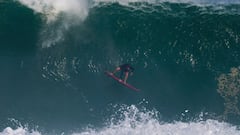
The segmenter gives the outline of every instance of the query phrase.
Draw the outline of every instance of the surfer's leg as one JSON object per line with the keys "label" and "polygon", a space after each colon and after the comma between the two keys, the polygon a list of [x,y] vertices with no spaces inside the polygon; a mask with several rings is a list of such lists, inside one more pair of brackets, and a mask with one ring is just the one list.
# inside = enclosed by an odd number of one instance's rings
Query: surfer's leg
{"label": "surfer's leg", "polygon": [[127,82],[129,72],[125,72],[124,84],[125,82],[126,84],[126,80]]}

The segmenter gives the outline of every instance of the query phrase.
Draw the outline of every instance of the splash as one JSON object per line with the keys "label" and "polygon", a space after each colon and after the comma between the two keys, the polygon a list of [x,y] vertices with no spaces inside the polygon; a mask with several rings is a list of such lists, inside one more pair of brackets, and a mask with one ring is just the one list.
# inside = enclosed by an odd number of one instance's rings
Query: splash
{"label": "splash", "polygon": [[[161,124],[159,123],[154,120],[150,120],[146,123],[137,123],[140,124],[133,127],[132,128],[130,121],[123,121],[117,125],[111,125],[107,127],[105,127],[99,130],[91,129],[82,132],[69,134],[70,135],[148,135],[146,134],[153,135],[176,135],[174,134],[181,135],[234,135],[239,135],[240,131],[236,129],[237,128],[226,123],[222,123],[212,120],[208,120],[203,122],[193,123],[195,122],[185,123],[181,122],[169,123]],[[0,131],[0,135],[42,135],[42,133],[38,131],[32,131],[26,128],[22,128],[20,127],[16,129],[12,129],[11,127],[6,127],[1,133]]]}
{"label": "splash", "polygon": [[5,128],[1,133],[0,131],[0,135],[41,135],[41,133],[37,131],[30,131],[26,128],[18,127],[17,129],[13,129],[10,127]]}
{"label": "splash", "polygon": [[158,134],[165,135],[175,135],[173,134],[182,135],[225,135],[229,134],[234,135],[239,135],[240,132],[236,127],[226,123],[222,122],[217,122],[219,121],[209,119],[204,121],[188,122],[184,122],[178,121],[170,123],[162,122],[158,119],[159,115],[160,114],[156,111],[148,111],[145,109],[139,109],[134,105],[127,106],[126,104],[126,106],[122,106],[118,113],[120,113],[120,118],[115,116],[112,118],[107,126],[98,130],[96,129],[87,129],[86,131],[79,133],[75,133],[72,135],[129,135],[160,135]]}
{"label": "splash", "polygon": [[29,130],[28,126],[27,124],[23,125],[18,120],[11,118],[7,119],[13,124],[11,125],[15,125],[13,126],[17,128],[7,127],[1,132],[0,131],[0,135],[41,135],[41,133],[36,130]]}
{"label": "splash", "polygon": [[[86,127],[84,131],[72,132],[70,133],[67,131],[61,134],[72,135],[148,135],[146,134],[153,135],[176,135],[174,134],[181,135],[239,135],[240,133],[239,129],[237,127],[227,123],[214,120],[210,119],[206,120],[193,121],[183,122],[179,121],[171,122],[162,122],[160,119],[160,114],[158,111],[154,110],[151,111],[145,108],[136,107],[139,105],[115,105],[110,108],[118,110],[115,114],[112,115],[106,123],[105,127],[95,127],[91,126],[91,128]],[[30,130],[21,126],[13,130],[10,126],[6,128],[0,133],[0,135],[41,135],[42,133],[36,130]],[[186,113],[190,110],[185,110]]]}
{"label": "splash", "polygon": [[59,18],[56,18],[60,15],[58,14],[65,13],[69,15],[72,15],[77,18],[82,20],[85,19],[88,14],[89,7],[88,5],[88,1],[86,0],[80,0],[82,1],[76,0],[60,0],[56,1],[50,0],[18,0],[20,3],[32,9],[37,13],[41,13],[47,16],[47,21],[50,22],[55,21]]}
{"label": "splash", "polygon": [[49,57],[45,64],[42,68],[42,77],[49,80],[62,81],[66,81],[71,78],[70,77],[70,75],[69,77],[67,70],[68,72],[67,67],[67,58],[64,57],[64,58],[56,60],[55,59],[51,61],[51,57]]}
{"label": "splash", "polygon": [[88,0],[60,0],[56,1],[50,0],[18,0],[21,4],[26,6],[31,9],[36,13],[42,14],[43,18],[43,22],[44,20],[46,22],[41,31],[40,34],[39,44],[44,48],[53,46],[62,41],[64,41],[64,35],[71,27],[80,23],[88,16],[89,8],[89,4]]}
{"label": "splash", "polygon": [[130,123],[123,122],[118,125],[113,125],[109,127],[104,128],[99,131],[92,130],[81,133],[76,133],[72,135],[124,135],[130,135],[128,134],[135,135],[148,135],[146,134],[153,135],[175,135],[173,134],[182,135],[225,135],[229,134],[234,135],[239,135],[239,131],[235,130],[237,129],[225,123],[220,123],[216,121],[212,120],[208,120],[208,121],[196,123],[191,122],[191,123],[176,122],[176,123],[161,124],[150,121],[147,123],[141,123],[135,127],[129,127]]}

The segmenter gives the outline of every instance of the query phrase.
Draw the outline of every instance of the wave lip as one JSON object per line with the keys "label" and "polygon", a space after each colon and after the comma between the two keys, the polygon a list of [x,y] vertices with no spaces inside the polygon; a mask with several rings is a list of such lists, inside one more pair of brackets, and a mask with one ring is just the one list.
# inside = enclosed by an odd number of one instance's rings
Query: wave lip
{"label": "wave lip", "polygon": [[61,41],[64,41],[64,33],[66,33],[69,29],[71,27],[80,23],[85,20],[88,15],[89,9],[89,1],[87,0],[59,0],[55,1],[49,0],[18,0],[21,4],[31,9],[36,13],[39,13],[43,15],[43,19],[44,23],[46,23],[43,27],[40,33],[40,38],[39,40],[42,48],[50,47],[56,44]]}
{"label": "wave lip", "polygon": [[34,10],[35,12],[45,14],[47,17],[48,22],[51,22],[56,20],[59,14],[64,13],[64,14],[73,15],[73,16],[82,20],[83,20],[87,17],[89,9],[89,2],[86,0],[80,0],[82,1],[76,0],[60,0],[56,1],[46,0],[18,0],[20,3]]}
{"label": "wave lip", "polygon": [[94,0],[94,2],[115,2],[125,5],[129,3],[143,2],[152,3],[161,3],[165,2],[174,3],[187,3],[202,4],[240,4],[240,1],[236,0]]}

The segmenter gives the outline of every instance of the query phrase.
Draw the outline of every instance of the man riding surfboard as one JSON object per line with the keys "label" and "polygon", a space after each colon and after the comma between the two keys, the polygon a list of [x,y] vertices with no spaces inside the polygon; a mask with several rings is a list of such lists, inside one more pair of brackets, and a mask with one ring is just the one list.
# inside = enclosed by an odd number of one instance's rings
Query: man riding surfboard
{"label": "man riding surfboard", "polygon": [[113,71],[113,75],[114,74],[119,71],[121,71],[120,76],[121,79],[123,76],[124,73],[125,75],[123,81],[125,84],[128,78],[130,72],[130,74],[133,74],[134,68],[129,64],[124,64],[119,66]]}

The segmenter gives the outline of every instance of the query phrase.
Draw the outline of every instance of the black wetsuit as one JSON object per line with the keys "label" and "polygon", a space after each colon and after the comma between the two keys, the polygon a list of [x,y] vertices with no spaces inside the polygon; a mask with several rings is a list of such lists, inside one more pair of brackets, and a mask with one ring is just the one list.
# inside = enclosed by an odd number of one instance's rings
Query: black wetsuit
{"label": "black wetsuit", "polygon": [[129,64],[124,64],[119,66],[121,71],[120,78],[122,78],[123,74],[127,72],[129,72],[129,73],[134,71],[134,68]]}

